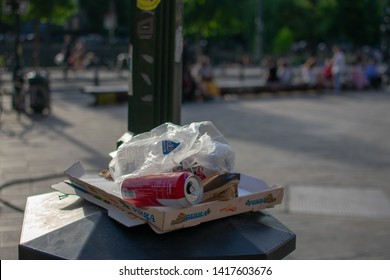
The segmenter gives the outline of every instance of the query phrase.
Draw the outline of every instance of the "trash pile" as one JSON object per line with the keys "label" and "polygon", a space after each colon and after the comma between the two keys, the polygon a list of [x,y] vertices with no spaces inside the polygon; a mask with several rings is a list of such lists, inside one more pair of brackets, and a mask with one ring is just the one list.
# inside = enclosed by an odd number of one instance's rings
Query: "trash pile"
{"label": "trash pile", "polygon": [[[127,201],[131,202],[138,206],[154,206],[187,207],[204,201],[204,193],[219,189],[218,193],[224,193],[224,196],[209,193],[205,196],[209,201],[212,197],[220,199],[230,199],[236,197],[236,191],[227,189],[237,187],[238,181],[233,184],[227,184],[240,178],[238,174],[227,176],[234,168],[235,153],[224,137],[211,122],[200,122],[182,126],[166,123],[159,126],[148,132],[137,135],[121,145],[118,149],[110,154],[113,158],[109,165],[109,174],[115,182],[113,193]],[[226,196],[227,192],[234,196]],[[223,185],[227,186],[221,189]]]}
{"label": "trash pile", "polygon": [[134,226],[143,223],[148,223],[156,232],[161,233],[192,226],[208,221],[250,211],[258,211],[281,203],[284,192],[283,188],[276,185],[268,186],[263,180],[234,172],[235,152],[220,131],[210,121],[203,121],[181,126],[170,123],[165,123],[147,132],[133,136],[118,147],[116,151],[110,154],[112,158],[108,165],[108,169],[96,174],[87,174],[79,161],[64,171],[69,180],[51,187],[61,192],[76,194],[95,204],[107,209],[108,215],[126,226]]}

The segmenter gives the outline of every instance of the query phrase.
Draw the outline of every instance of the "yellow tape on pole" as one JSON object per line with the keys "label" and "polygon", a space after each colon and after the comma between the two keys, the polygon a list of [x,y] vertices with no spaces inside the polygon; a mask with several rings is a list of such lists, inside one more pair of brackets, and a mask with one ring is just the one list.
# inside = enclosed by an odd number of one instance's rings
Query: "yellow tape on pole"
{"label": "yellow tape on pole", "polygon": [[141,9],[142,10],[154,10],[158,6],[161,1],[162,0],[137,0],[137,8]]}

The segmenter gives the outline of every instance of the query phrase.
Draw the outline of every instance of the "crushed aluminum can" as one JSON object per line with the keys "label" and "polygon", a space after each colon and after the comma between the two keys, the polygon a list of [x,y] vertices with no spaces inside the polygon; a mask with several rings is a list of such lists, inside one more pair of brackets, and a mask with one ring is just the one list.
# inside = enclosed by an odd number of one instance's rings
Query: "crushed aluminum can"
{"label": "crushed aluminum can", "polygon": [[127,178],[122,182],[121,191],[123,199],[133,204],[138,207],[157,206],[165,206],[177,208],[189,207],[198,203],[202,200],[203,194],[203,186],[199,177],[189,172],[168,172],[170,173],[153,174],[137,177],[131,177]]}

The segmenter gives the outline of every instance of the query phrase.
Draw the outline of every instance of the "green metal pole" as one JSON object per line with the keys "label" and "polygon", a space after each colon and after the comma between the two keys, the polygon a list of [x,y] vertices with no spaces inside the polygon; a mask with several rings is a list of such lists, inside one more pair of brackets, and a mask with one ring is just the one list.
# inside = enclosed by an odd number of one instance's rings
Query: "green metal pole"
{"label": "green metal pole", "polygon": [[131,14],[132,19],[130,52],[131,62],[131,68],[129,80],[128,121],[128,130],[134,134],[145,132],[165,122],[180,124],[181,110],[181,95],[182,33],[182,0],[140,1],[132,1]]}

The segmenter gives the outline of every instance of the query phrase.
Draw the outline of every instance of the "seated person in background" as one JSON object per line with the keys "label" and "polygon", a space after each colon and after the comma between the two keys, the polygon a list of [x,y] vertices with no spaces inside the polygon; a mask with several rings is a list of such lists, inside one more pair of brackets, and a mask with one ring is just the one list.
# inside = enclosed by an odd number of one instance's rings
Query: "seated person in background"
{"label": "seated person in background", "polygon": [[317,81],[318,76],[316,72],[315,65],[316,67],[316,61],[314,57],[309,57],[311,58],[308,58],[302,67],[301,72],[302,70],[302,79],[304,84],[310,87],[316,87],[318,84],[318,79]]}
{"label": "seated person in background", "polygon": [[278,73],[277,73],[280,80],[281,85],[288,86],[292,84],[293,76],[292,68],[291,67],[288,60],[284,58],[281,58],[278,63],[279,65],[278,69]]}
{"label": "seated person in background", "polygon": [[273,57],[269,57],[267,60],[266,64],[267,70],[268,71],[266,81],[267,85],[272,89],[270,90],[277,90],[279,85],[278,68],[278,66],[275,59]]}
{"label": "seated person in background", "polygon": [[369,83],[369,85],[375,89],[376,89],[380,88],[382,83],[382,79],[374,58],[370,58],[365,67],[364,70],[365,75]]}
{"label": "seated person in background", "polygon": [[197,86],[197,94],[196,92],[197,98],[201,101],[205,101],[219,99],[220,95],[220,91],[218,85],[215,83],[213,75],[213,68],[211,64],[209,56],[201,56],[199,59],[197,64],[192,68],[191,72]]}
{"label": "seated person in background", "polygon": [[332,85],[332,64],[331,59],[327,58],[328,59],[325,59],[324,65],[323,72],[322,72],[324,80],[323,79],[324,85],[325,87],[330,88]]}
{"label": "seated person in background", "polygon": [[350,79],[351,82],[353,87],[358,90],[361,90],[367,87],[369,82],[368,81],[364,72],[362,61],[361,56],[357,57],[353,64]]}
{"label": "seated person in background", "polygon": [[317,73],[317,81],[319,89],[328,89],[332,88],[332,63],[330,58],[327,58],[324,60],[324,64],[316,71]]}

